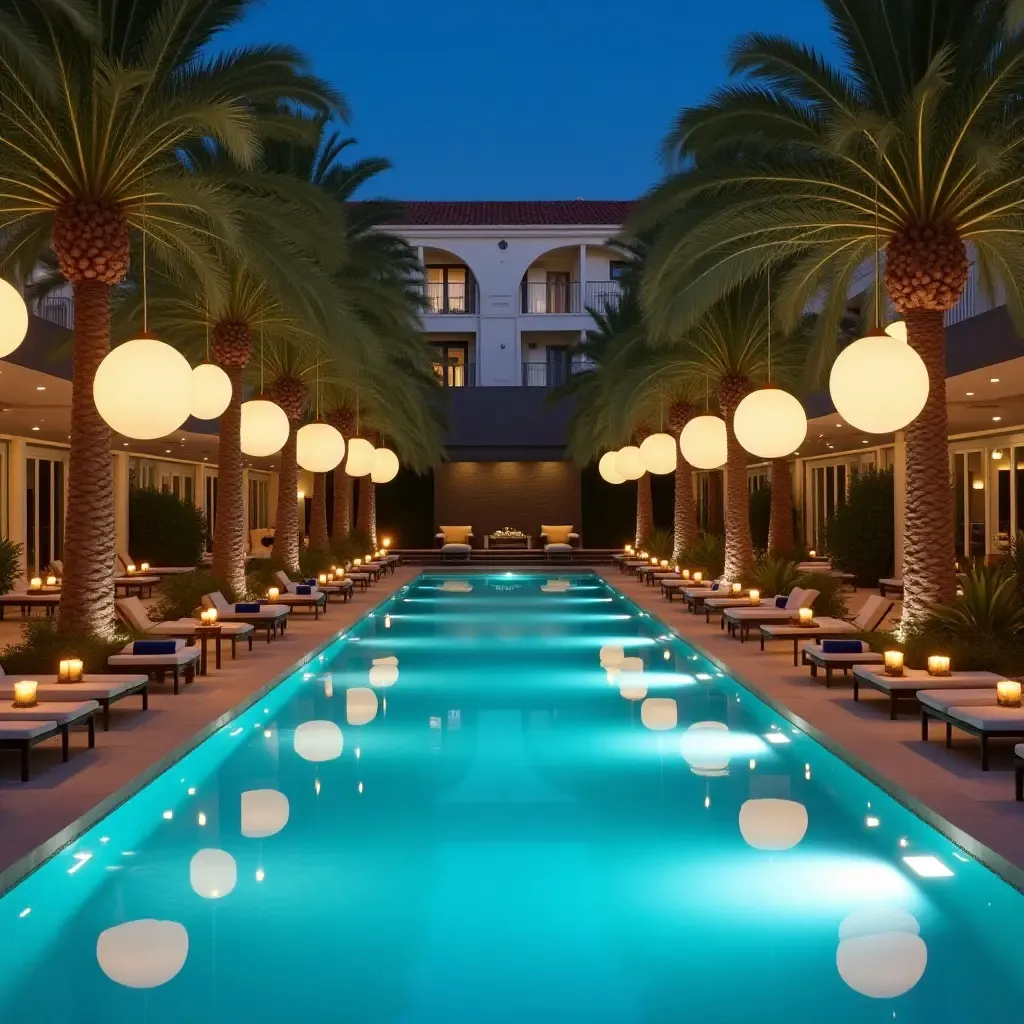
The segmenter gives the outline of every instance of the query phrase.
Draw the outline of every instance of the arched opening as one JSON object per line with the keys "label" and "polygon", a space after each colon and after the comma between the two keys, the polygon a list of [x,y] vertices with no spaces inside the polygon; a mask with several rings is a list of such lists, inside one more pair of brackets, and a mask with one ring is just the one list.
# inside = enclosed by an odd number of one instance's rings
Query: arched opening
{"label": "arched opening", "polygon": [[457,315],[475,314],[478,310],[477,284],[470,268],[460,257],[450,251],[426,246],[423,252],[425,276],[424,288],[428,314]]}

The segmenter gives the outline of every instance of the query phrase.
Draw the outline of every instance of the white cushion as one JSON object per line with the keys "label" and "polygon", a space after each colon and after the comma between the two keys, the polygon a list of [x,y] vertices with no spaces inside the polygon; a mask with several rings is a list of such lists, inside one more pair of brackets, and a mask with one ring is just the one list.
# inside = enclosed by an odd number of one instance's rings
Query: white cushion
{"label": "white cushion", "polygon": [[442,549],[443,552],[458,553],[468,553],[472,550],[471,545],[467,544],[446,543]]}
{"label": "white cushion", "polygon": [[149,666],[168,667],[185,666],[199,659],[201,650],[197,647],[192,647],[175,652],[177,653],[164,655],[132,654],[123,653],[108,657],[108,665],[114,666],[123,665],[131,665],[135,663],[143,663]]}
{"label": "white cushion", "polygon": [[803,596],[805,592],[803,588],[794,587],[789,594],[785,607],[786,610],[795,610],[802,607]]}
{"label": "white cushion", "polygon": [[[48,680],[38,679],[37,698],[41,701],[64,703],[70,700],[89,701],[114,698],[128,690],[147,681],[147,677],[142,675],[120,674],[85,676],[80,683],[58,683],[52,675]],[[13,681],[0,684],[0,698],[12,700],[14,688]]]}
{"label": "white cushion", "polygon": [[60,723],[72,722],[90,712],[98,709],[98,703],[95,699],[76,702],[41,702],[30,708],[15,708],[5,702],[0,703],[0,720],[13,720],[46,721]]}
{"label": "white cushion", "polygon": [[921,704],[943,712],[952,707],[987,706],[996,706],[997,701],[995,688],[963,688],[962,683],[960,687],[947,689],[930,689],[918,691],[917,698]]}
{"label": "white cushion", "polygon": [[955,718],[980,730],[987,731],[1009,730],[1019,727],[1024,731],[1024,707],[1016,708],[997,706],[956,706],[947,708],[946,712],[951,718]]}
{"label": "white cushion", "polygon": [[564,553],[571,553],[573,549],[571,544],[565,543],[549,543],[551,544],[546,544],[544,548],[545,552]]}
{"label": "white cushion", "polygon": [[137,596],[116,599],[116,606],[133,627],[144,632],[152,630],[154,623],[150,620],[145,607]]}
{"label": "white cushion", "polygon": [[57,723],[53,721],[29,720],[22,721],[0,721],[0,739],[17,740],[26,740],[35,738],[54,729]]}
{"label": "white cushion", "polygon": [[1024,744],[1017,744],[1014,748],[1014,752],[1017,757],[1024,758]]}

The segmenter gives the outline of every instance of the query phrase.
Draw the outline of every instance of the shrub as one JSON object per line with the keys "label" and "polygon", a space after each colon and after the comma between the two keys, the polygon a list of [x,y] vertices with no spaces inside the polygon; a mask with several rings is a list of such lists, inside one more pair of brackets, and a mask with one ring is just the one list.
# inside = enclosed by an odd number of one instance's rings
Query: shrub
{"label": "shrub", "polygon": [[674,546],[674,538],[672,532],[667,530],[657,528],[651,530],[649,534],[643,539],[641,547],[651,555],[661,559],[671,559]]}
{"label": "shrub", "polygon": [[879,632],[860,635],[877,652],[896,649],[903,650],[905,663],[910,668],[926,669],[928,656],[935,654],[950,656],[951,668],[955,671],[990,671],[1005,676],[1019,676],[1024,674],[1024,646],[1019,637],[986,637],[950,634],[947,630],[926,626],[918,630],[907,632],[900,640],[893,632]]}
{"label": "shrub", "polygon": [[331,565],[338,565],[338,560],[329,549],[308,548],[301,551],[299,556],[300,576],[304,579],[314,577],[330,569]]}
{"label": "shrub", "polygon": [[336,541],[332,541],[331,548],[333,559],[329,564],[337,564],[357,558],[363,558],[367,553],[371,553],[375,550],[370,537],[365,531],[353,529],[347,537]]}
{"label": "shrub", "polygon": [[228,584],[205,569],[164,578],[159,593],[160,599],[151,612],[151,617],[158,620],[192,617],[200,606],[203,595],[219,590],[229,602],[238,599],[238,595],[232,593]]}
{"label": "shrub", "polygon": [[155,565],[194,566],[199,564],[206,544],[206,523],[204,513],[190,502],[184,500],[171,493],[146,488],[132,490],[130,501],[129,528],[129,552],[133,558]]}
{"label": "shrub", "polygon": [[854,573],[859,583],[873,585],[878,579],[892,575],[894,552],[894,520],[893,471],[869,469],[861,473],[852,481],[846,503],[840,504],[826,524],[826,548],[839,568]]}
{"label": "shrub", "polygon": [[7,674],[57,674],[59,660],[73,657],[82,659],[85,673],[108,673],[107,660],[110,655],[117,653],[136,636],[119,622],[114,637],[103,639],[93,635],[69,635],[59,631],[53,618],[26,622],[22,627],[22,642],[6,647],[0,655],[0,660]]}
{"label": "shrub", "polygon": [[799,585],[799,575],[796,563],[786,558],[767,556],[760,561],[743,581],[746,586],[758,589],[763,597],[770,597],[788,593],[795,586]]}
{"label": "shrub", "polygon": [[937,631],[961,637],[1008,638],[1024,631],[1024,607],[1015,574],[1009,573],[1000,567],[973,566],[963,581],[963,593],[951,605],[935,607],[929,625]]}
{"label": "shrub", "polygon": [[21,562],[22,544],[3,537],[0,541],[0,594],[5,594],[11,591],[21,572]]}
{"label": "shrub", "polygon": [[725,559],[724,536],[706,533],[701,536],[697,544],[691,549],[682,553],[679,560],[680,566],[702,570],[705,574],[706,578],[713,579],[720,577],[724,569]]}
{"label": "shrub", "polygon": [[749,500],[749,521],[753,547],[758,550],[767,550],[769,532],[771,505],[771,487],[763,487],[750,493]]}
{"label": "shrub", "polygon": [[796,585],[805,589],[813,589],[819,592],[813,603],[814,614],[826,617],[843,618],[847,615],[845,595],[842,589],[842,582],[825,573],[809,573],[799,578]]}
{"label": "shrub", "polygon": [[249,560],[246,567],[246,582],[247,592],[246,597],[255,598],[265,597],[267,590],[272,586],[276,586],[277,582],[273,574],[282,568],[280,562],[272,558],[257,558]]}

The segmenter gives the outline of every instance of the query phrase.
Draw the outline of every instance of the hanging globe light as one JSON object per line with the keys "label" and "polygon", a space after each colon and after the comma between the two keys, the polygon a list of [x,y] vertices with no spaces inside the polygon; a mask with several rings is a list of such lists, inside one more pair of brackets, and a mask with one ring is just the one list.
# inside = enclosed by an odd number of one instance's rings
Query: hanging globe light
{"label": "hanging globe light", "polygon": [[598,470],[599,474],[604,481],[610,484],[617,485],[625,482],[625,478],[617,469],[616,465],[617,451],[611,451],[604,454],[599,461],[598,466]]}
{"label": "hanging globe light", "polygon": [[189,416],[192,397],[192,369],[187,360],[174,348],[152,337],[141,336],[117,346],[104,357],[95,374],[93,385],[93,397],[97,410],[105,422],[115,431],[127,437],[144,440],[162,437],[178,429]]}
{"label": "hanging globe light", "polygon": [[639,447],[631,445],[627,445],[616,452],[615,466],[621,476],[626,480],[637,480],[644,474],[645,470]]}
{"label": "hanging globe light", "polygon": [[760,458],[767,459],[781,458],[795,452],[805,439],[807,431],[807,417],[802,405],[795,396],[773,385],[768,385],[745,396],[738,405],[734,414],[733,429],[737,440],[746,451]]}
{"label": "hanging globe light", "polygon": [[241,407],[241,451],[245,454],[254,457],[265,457],[276,453],[283,448],[288,439],[290,426],[287,416],[280,406],[264,397],[244,402]]}
{"label": "hanging globe light", "polygon": [[27,333],[29,322],[28,310],[22,295],[7,281],[0,279],[0,358],[6,357],[19,347]]}
{"label": "hanging globe light", "polygon": [[371,481],[376,484],[385,484],[394,479],[399,470],[399,460],[396,454],[387,447],[375,448],[374,459],[370,473]]}
{"label": "hanging globe light", "polygon": [[646,470],[651,473],[662,475],[675,472],[677,457],[677,443],[675,438],[666,433],[655,433],[646,438],[639,447],[641,459]]}
{"label": "hanging globe light", "polygon": [[321,420],[304,425],[296,433],[296,453],[298,465],[303,469],[313,473],[323,473],[330,472],[341,463],[345,453],[345,440],[337,429]]}
{"label": "hanging globe light", "polygon": [[918,416],[926,403],[929,391],[928,371],[921,357],[905,340],[905,326],[898,322],[893,328],[893,333],[876,329],[845,348],[835,360],[830,374],[829,391],[836,409],[844,419],[857,429],[870,433],[885,434],[904,428]]}
{"label": "hanging globe light", "polygon": [[680,452],[689,464],[697,469],[710,470],[722,467],[727,462],[727,437],[725,421],[721,417],[705,414],[694,418],[688,422],[681,432],[679,442]]}
{"label": "hanging globe light", "polygon": [[211,363],[202,363],[193,368],[191,376],[192,392],[190,409],[191,415],[198,419],[207,420],[218,418],[227,408],[231,400],[232,392],[232,383],[226,372],[218,365]]}
{"label": "hanging globe light", "polygon": [[364,438],[354,437],[348,441],[348,455],[344,471],[349,475],[355,477],[362,477],[371,473],[376,450],[372,444]]}

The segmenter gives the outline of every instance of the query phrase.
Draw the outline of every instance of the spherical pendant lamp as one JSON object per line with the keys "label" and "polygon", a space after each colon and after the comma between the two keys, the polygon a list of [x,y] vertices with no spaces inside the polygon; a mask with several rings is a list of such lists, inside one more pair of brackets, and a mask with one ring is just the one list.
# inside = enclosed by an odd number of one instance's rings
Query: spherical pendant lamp
{"label": "spherical pendant lamp", "polygon": [[353,436],[348,443],[348,454],[345,466],[345,472],[349,475],[355,477],[362,477],[371,473],[376,450],[370,442],[363,438]]}
{"label": "spherical pendant lamp", "polygon": [[375,450],[373,463],[370,474],[372,482],[376,484],[385,484],[394,479],[399,470],[399,460],[396,454],[388,448],[383,447]]}
{"label": "spherical pendant lamp", "polygon": [[625,482],[625,478],[622,474],[618,472],[616,465],[617,452],[611,451],[604,454],[599,461],[598,466],[598,470],[599,474],[604,481],[610,484],[616,485]]}
{"label": "spherical pendant lamp", "polygon": [[683,429],[680,435],[679,445],[681,453],[688,463],[696,469],[709,470],[720,468],[727,460],[727,438],[725,421],[717,416],[706,414],[691,419]]}
{"label": "spherical pendant lamp", "polygon": [[296,440],[297,462],[301,468],[313,473],[326,473],[331,471],[341,463],[345,453],[345,442],[340,432],[334,427],[322,421],[318,421],[304,425],[298,430]]}
{"label": "spherical pendant lamp", "polygon": [[7,281],[0,279],[0,358],[5,357],[17,349],[27,334],[29,319],[27,307],[21,294]]}
{"label": "spherical pendant lamp", "polygon": [[655,433],[646,438],[640,445],[640,456],[646,470],[651,473],[661,475],[673,473],[676,469],[677,455],[677,443],[675,438],[666,433]]}
{"label": "spherical pendant lamp", "polygon": [[192,399],[192,369],[187,360],[174,348],[154,338],[142,336],[119,345],[105,356],[95,374],[93,388],[94,403],[103,420],[115,431],[127,437],[144,440],[162,437],[178,429],[189,416]]}
{"label": "spherical pendant lamp", "polygon": [[626,480],[637,480],[644,474],[645,468],[639,446],[627,445],[616,452],[615,466],[619,473]]}
{"label": "spherical pendant lamp", "polygon": [[190,410],[192,416],[204,420],[214,419],[220,416],[229,405],[232,394],[232,383],[225,371],[218,365],[211,363],[202,363],[194,368],[191,375],[192,391]]}
{"label": "spherical pendant lamp", "polygon": [[264,397],[244,402],[241,407],[241,452],[252,457],[265,457],[276,453],[283,448],[288,439],[290,426],[287,416],[280,406]]}
{"label": "spherical pendant lamp", "polygon": [[795,396],[775,386],[767,386],[751,393],[742,399],[735,411],[733,427],[737,440],[746,451],[760,458],[767,459],[782,458],[795,452],[803,442],[807,432],[807,417],[802,405]]}
{"label": "spherical pendant lamp", "polygon": [[919,415],[925,404],[929,391],[928,371],[921,357],[905,340],[905,328],[901,322],[891,325],[892,333],[876,330],[849,345],[837,357],[830,372],[829,391],[836,409],[844,419],[857,429],[870,433],[886,434],[905,427]]}

